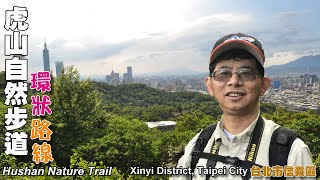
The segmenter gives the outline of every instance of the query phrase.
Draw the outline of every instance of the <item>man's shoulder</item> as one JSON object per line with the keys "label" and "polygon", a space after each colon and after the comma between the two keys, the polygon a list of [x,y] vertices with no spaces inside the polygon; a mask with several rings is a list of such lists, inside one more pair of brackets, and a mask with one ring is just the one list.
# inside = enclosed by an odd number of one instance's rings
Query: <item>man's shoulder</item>
{"label": "man's shoulder", "polygon": [[[310,151],[308,147],[301,138],[300,138],[295,130],[290,129],[286,127],[283,127],[271,120],[264,119],[265,121],[265,125],[266,129],[268,129],[269,133],[273,135],[274,136],[279,136],[277,137],[273,137],[281,140],[279,141],[288,141],[283,143],[290,148],[288,153],[288,157],[287,161],[288,165],[312,165],[311,156],[311,155]],[[279,132],[275,133],[276,129]],[[276,140],[272,140],[270,141],[274,141]]]}
{"label": "man's shoulder", "polygon": [[263,118],[265,123],[265,127],[268,127],[274,129],[274,130],[280,127],[280,125],[271,120],[265,119],[267,118]]}
{"label": "man's shoulder", "polygon": [[311,154],[310,150],[307,145],[303,142],[303,140],[298,137],[299,138],[296,138],[291,147],[288,158],[288,165],[313,165],[313,163],[311,159]]}
{"label": "man's shoulder", "polygon": [[271,135],[285,134],[289,136],[291,136],[295,139],[297,135],[296,131],[287,127],[282,126],[278,124],[271,120],[266,120],[268,119],[263,118],[265,122],[265,131],[268,131],[270,134]]}
{"label": "man's shoulder", "polygon": [[198,139],[201,132],[198,133],[190,140],[186,146],[185,151],[190,151],[191,150],[192,151],[194,146],[195,146],[197,139]]}
{"label": "man's shoulder", "polygon": [[293,133],[294,135],[295,131],[286,127],[284,127],[271,120],[270,120],[263,118],[265,123],[265,125],[264,132],[267,134],[264,134],[270,137],[271,138],[273,134],[274,136],[275,131],[278,131],[277,135],[280,131],[280,135],[282,133],[283,135],[283,133],[287,134],[289,131],[291,136]]}

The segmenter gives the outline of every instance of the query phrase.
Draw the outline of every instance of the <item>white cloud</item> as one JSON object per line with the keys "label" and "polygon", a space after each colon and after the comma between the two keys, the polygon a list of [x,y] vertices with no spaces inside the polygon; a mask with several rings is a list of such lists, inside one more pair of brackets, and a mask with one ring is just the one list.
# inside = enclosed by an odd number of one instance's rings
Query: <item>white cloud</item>
{"label": "white cloud", "polygon": [[312,49],[299,53],[295,51],[279,52],[274,53],[271,57],[267,57],[266,59],[265,66],[268,67],[272,65],[276,65],[285,64],[297,59],[303,56],[318,55],[320,54],[320,49]]}
{"label": "white cloud", "polygon": [[198,18],[197,20],[190,24],[196,25],[194,26],[203,25],[207,25],[211,23],[218,23],[216,24],[220,26],[223,25],[227,26],[234,25],[238,26],[237,25],[250,22],[252,18],[247,14],[214,14],[207,16]]}
{"label": "white cloud", "polygon": [[[172,70],[182,68],[191,69],[195,71],[206,72],[208,64],[208,57],[210,52],[211,44],[209,43],[206,51],[202,51],[203,47],[199,46],[198,41],[203,41],[203,37],[213,42],[212,36],[204,37],[209,33],[206,27],[215,24],[215,27],[219,26],[224,27],[240,25],[244,25],[250,22],[250,17],[247,15],[217,14],[215,15],[205,16],[183,25],[188,28],[183,28],[179,31],[162,33],[154,35],[150,35],[135,41],[132,44],[115,54],[96,61],[90,61],[90,64],[84,62],[78,65],[81,71],[87,71],[83,73],[88,73],[92,67],[95,67],[95,73],[100,73],[111,72],[112,69],[118,72],[126,72],[126,66],[133,66],[135,72],[144,73],[159,72],[172,69]],[[82,69],[80,66],[86,67]]]}
{"label": "white cloud", "polygon": [[203,71],[207,68],[204,62],[194,63],[199,60],[203,59],[205,55],[197,51],[195,51],[188,49],[190,50],[172,51],[150,51],[143,53],[130,53],[130,55],[124,53],[107,58],[106,60],[99,63],[104,64],[106,71],[110,73],[112,69],[122,73],[126,71],[126,66],[131,66],[134,64],[133,68],[137,74],[146,73],[159,72],[167,70],[181,69],[185,68],[186,69],[191,69],[195,71]]}
{"label": "white cloud", "polygon": [[297,59],[301,57],[301,55],[297,54],[296,53],[292,51],[287,51],[289,52],[278,52],[274,53],[272,57],[267,57],[266,59],[265,66],[267,67],[271,65],[278,65],[287,63],[292,61],[293,60]]}
{"label": "white cloud", "polygon": [[78,41],[68,41],[62,44],[62,48],[76,49],[85,50],[86,46],[82,43]]}
{"label": "white cloud", "polygon": [[293,10],[289,11],[283,11],[275,14],[273,17],[275,20],[283,23],[284,22],[295,20],[300,17],[303,16],[305,16],[311,14],[311,11],[310,10],[300,9],[302,10],[292,11]]}
{"label": "white cloud", "polygon": [[[109,74],[112,69],[121,73],[126,71],[126,66],[131,65],[137,73],[152,72],[157,72],[170,69],[185,68],[191,68],[197,71],[207,71],[207,64],[210,51],[216,40],[226,34],[240,32],[256,35],[262,40],[268,57],[266,65],[285,63],[305,55],[320,52],[315,48],[320,45],[319,36],[313,29],[307,28],[305,18],[313,17],[315,12],[304,9],[293,11],[287,8],[280,8],[276,11],[270,11],[262,9],[261,14],[252,14],[256,12],[231,7],[226,11],[214,9],[217,4],[229,7],[225,1],[207,1],[199,6],[196,0],[159,0],[155,1],[145,0],[130,1],[126,0],[119,0],[101,1],[97,0],[83,1],[45,1],[37,0],[29,1],[19,0],[13,1],[5,0],[1,2],[0,13],[12,8],[13,4],[27,7],[29,11],[29,29],[26,33],[30,35],[29,48],[29,69],[36,70],[42,70],[42,52],[44,39],[46,39],[50,53],[51,65],[54,70],[54,61],[63,60],[65,65],[73,64],[78,68],[80,73],[85,75],[96,74]],[[4,17],[0,17],[0,24],[4,24]],[[195,13],[192,6],[196,6],[199,7]],[[0,28],[0,35],[4,33],[4,28]],[[4,62],[0,62],[0,68],[4,67]],[[3,43],[0,43],[0,50],[3,49]],[[314,41],[310,42],[310,38]]]}

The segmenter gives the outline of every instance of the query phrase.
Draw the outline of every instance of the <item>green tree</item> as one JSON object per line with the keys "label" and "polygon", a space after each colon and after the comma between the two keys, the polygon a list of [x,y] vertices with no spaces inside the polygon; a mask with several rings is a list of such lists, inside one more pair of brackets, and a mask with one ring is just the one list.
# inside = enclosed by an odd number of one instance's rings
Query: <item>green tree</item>
{"label": "green tree", "polygon": [[104,129],[105,136],[95,139],[91,139],[91,141],[77,148],[75,151],[77,153],[84,159],[88,161],[94,161],[98,162],[102,161],[105,165],[110,166],[116,167],[123,172],[130,172],[130,166],[138,166],[144,168],[160,165],[161,162],[156,161],[152,144],[152,139],[149,135],[149,131],[146,124],[136,119],[129,120],[125,118],[117,116],[111,115],[108,126]]}
{"label": "green tree", "polygon": [[296,119],[291,127],[291,128],[295,130],[308,146],[312,154],[313,160],[316,160],[317,158],[320,154],[320,131],[319,133],[320,127],[320,117],[316,118],[310,118]]}
{"label": "green tree", "polygon": [[146,121],[150,121],[154,122],[161,121],[166,121],[170,119],[168,118],[174,117],[174,108],[169,106],[163,105],[154,105],[146,108],[143,112],[141,116],[141,120]]}
{"label": "green tree", "polygon": [[5,97],[4,90],[6,86],[6,82],[7,84],[5,77],[5,71],[0,71],[0,101],[3,102],[5,101]]}
{"label": "green tree", "polygon": [[100,130],[104,128],[106,124],[103,114],[102,103],[100,95],[93,84],[90,80],[81,80],[77,71],[72,66],[62,70],[62,73],[55,81],[52,87],[53,91],[51,98],[52,104],[51,108],[53,112],[52,116],[50,116],[53,128],[53,153],[58,165],[65,166],[69,166],[69,159],[72,154],[71,150],[95,137],[99,136]]}

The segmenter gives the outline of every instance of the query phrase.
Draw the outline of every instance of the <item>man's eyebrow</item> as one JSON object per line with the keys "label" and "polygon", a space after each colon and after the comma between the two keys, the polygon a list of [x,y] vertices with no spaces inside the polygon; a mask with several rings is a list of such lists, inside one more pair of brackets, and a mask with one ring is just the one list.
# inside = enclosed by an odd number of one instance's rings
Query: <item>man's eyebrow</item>
{"label": "man's eyebrow", "polygon": [[240,69],[249,69],[253,70],[254,68],[253,67],[244,65],[245,66],[240,66],[239,70]]}
{"label": "man's eyebrow", "polygon": [[231,67],[229,66],[220,66],[222,67],[217,67],[217,69],[231,69]]}

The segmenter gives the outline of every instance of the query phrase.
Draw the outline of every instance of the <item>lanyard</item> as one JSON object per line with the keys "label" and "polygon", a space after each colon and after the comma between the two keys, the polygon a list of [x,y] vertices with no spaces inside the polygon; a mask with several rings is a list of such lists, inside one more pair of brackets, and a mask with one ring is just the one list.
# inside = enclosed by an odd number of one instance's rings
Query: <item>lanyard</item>
{"label": "lanyard", "polygon": [[[254,164],[256,159],[257,154],[261,140],[263,132],[264,126],[264,122],[261,116],[259,116],[258,120],[254,129],[252,133],[251,134],[249,144],[248,144],[246,156],[244,161],[248,161],[252,163],[249,164]],[[212,144],[211,153],[215,158],[213,159],[209,158],[207,162],[207,168],[214,168],[216,165],[217,160],[221,161],[219,155],[218,155],[221,144],[221,138],[218,139],[213,141],[213,146]],[[206,180],[210,179],[210,175],[206,175]],[[247,163],[242,163],[246,166],[248,166]],[[248,169],[251,167],[244,167]]]}

